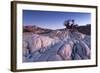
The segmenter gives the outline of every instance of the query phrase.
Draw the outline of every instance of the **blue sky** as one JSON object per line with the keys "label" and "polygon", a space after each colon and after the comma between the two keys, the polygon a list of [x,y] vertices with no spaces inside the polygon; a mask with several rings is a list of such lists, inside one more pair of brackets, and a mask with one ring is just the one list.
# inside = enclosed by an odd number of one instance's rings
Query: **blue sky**
{"label": "blue sky", "polygon": [[86,13],[72,12],[63,12],[49,11],[41,11],[27,10],[23,10],[23,24],[24,26],[31,25],[36,25],[43,28],[56,29],[60,29],[66,27],[63,25],[65,20],[69,19],[73,19],[76,21],[74,22],[81,26],[82,25],[91,24],[91,14],[90,13]]}

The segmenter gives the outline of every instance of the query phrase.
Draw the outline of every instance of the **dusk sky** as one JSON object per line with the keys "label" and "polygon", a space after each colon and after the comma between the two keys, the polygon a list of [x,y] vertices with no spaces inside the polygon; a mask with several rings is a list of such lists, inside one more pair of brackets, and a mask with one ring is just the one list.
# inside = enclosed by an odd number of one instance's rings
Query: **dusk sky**
{"label": "dusk sky", "polygon": [[65,20],[72,19],[76,20],[75,21],[75,23],[77,23],[80,27],[82,25],[91,24],[91,14],[90,13],[86,13],[72,12],[63,12],[49,11],[41,11],[27,10],[23,10],[23,24],[24,26],[31,25],[35,25],[43,28],[56,29],[64,28],[66,26],[63,25]]}

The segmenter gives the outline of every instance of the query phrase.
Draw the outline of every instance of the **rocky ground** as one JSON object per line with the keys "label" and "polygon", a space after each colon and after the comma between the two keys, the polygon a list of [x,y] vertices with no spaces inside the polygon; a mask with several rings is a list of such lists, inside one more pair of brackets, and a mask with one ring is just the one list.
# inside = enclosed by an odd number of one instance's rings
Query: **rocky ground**
{"label": "rocky ground", "polygon": [[79,60],[90,59],[91,57],[91,39],[90,35],[88,35],[81,33],[78,31],[70,29],[65,29],[61,30],[54,30],[44,33],[39,34],[31,32],[23,32],[23,62],[34,62],[49,61],[55,61],[70,60]]}

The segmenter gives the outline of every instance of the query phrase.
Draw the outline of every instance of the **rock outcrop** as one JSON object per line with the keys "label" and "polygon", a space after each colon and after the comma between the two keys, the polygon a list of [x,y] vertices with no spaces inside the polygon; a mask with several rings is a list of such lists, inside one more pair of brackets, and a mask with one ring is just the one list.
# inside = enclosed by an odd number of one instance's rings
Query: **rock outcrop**
{"label": "rock outcrop", "polygon": [[31,32],[24,32],[23,35],[23,62],[34,62],[49,61],[55,61],[70,60],[77,60],[90,59],[91,57],[91,37],[88,35],[78,32],[80,31],[75,31],[73,30],[72,32],[72,29],[66,29],[62,30],[53,30],[50,32],[43,34],[38,34]]}

